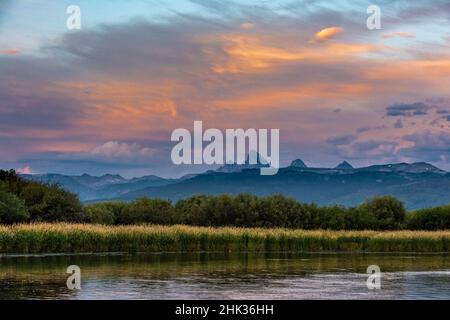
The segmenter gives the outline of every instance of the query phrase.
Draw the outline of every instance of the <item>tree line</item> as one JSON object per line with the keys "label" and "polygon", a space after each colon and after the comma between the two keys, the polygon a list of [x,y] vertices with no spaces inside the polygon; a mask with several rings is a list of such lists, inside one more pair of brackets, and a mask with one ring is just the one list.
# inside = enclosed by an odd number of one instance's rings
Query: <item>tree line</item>
{"label": "tree line", "polygon": [[310,229],[353,230],[399,230],[403,229],[418,230],[431,230],[450,229],[450,205],[424,209],[408,213],[401,201],[391,196],[374,197],[355,207],[333,206],[318,206],[314,204],[301,203],[291,198],[281,195],[259,196],[244,194],[234,196],[225,194],[216,196],[198,195],[174,203],[161,199],[140,198],[130,202],[113,201],[82,205],[77,195],[67,191],[57,185],[47,184],[23,179],[13,171],[0,170],[0,224],[9,224],[27,222],[79,222],[112,225],[123,225],[148,223],[165,225],[182,224],[200,226],[226,226],[271,228],[276,227]]}

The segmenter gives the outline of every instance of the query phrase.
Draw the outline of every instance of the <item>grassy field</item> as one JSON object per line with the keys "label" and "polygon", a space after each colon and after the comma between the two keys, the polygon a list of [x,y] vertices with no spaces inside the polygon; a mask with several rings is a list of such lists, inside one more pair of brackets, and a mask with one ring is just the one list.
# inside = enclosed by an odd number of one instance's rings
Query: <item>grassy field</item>
{"label": "grassy field", "polygon": [[73,253],[96,252],[193,252],[200,251],[223,252],[258,252],[281,251],[323,252],[332,251],[356,252],[360,251],[373,252],[450,252],[450,230],[444,231],[343,231],[270,229],[218,228],[180,226],[159,226],[153,225],[131,226],[108,226],[85,224],[25,224],[9,226],[0,226],[0,253]]}

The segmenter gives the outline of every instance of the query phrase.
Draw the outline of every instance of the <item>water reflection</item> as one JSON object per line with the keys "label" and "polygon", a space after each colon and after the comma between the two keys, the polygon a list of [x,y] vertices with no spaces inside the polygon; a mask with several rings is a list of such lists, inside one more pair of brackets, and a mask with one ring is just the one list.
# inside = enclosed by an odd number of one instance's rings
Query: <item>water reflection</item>
{"label": "water reflection", "polygon": [[[24,256],[0,255],[0,298],[7,299],[450,299],[450,256],[446,254],[301,254],[290,253],[238,254],[205,253],[168,254],[133,254]],[[66,268],[70,265],[79,265],[82,271],[82,288],[79,292],[66,289]],[[366,286],[366,267],[373,264],[379,265],[383,273],[381,290],[368,290]]]}

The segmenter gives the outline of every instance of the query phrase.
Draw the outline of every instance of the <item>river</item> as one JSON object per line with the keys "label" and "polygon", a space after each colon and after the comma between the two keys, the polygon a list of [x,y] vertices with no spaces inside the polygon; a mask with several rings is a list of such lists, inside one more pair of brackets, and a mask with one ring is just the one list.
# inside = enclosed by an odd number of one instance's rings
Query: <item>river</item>
{"label": "river", "polygon": [[[246,253],[239,254],[205,253],[117,254],[51,255],[0,255],[0,299],[7,299],[450,299],[450,254],[371,254],[325,253],[321,254],[309,253],[265,253],[260,254]],[[66,270],[69,265],[78,265],[81,271],[81,290],[68,290],[66,283],[68,276]],[[368,290],[366,282],[368,276],[366,272],[369,265],[378,265],[381,270],[381,289]]]}

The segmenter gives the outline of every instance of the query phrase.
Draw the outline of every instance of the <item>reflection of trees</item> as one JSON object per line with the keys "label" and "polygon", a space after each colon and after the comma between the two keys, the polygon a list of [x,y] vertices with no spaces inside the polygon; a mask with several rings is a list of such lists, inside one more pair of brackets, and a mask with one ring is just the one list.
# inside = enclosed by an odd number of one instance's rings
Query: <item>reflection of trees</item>
{"label": "reflection of trees", "polygon": [[0,298],[5,300],[14,299],[29,299],[36,298],[49,299],[59,297],[69,298],[75,294],[75,292],[68,290],[65,284],[65,278],[61,279],[57,279],[49,277],[40,277],[38,278],[32,275],[28,278],[21,278],[13,275],[7,276],[0,275]]}

